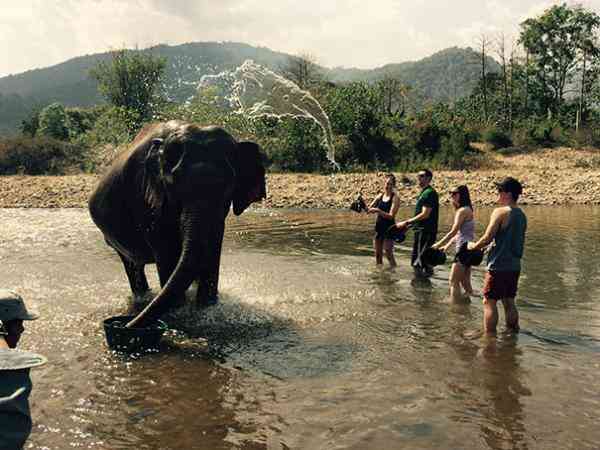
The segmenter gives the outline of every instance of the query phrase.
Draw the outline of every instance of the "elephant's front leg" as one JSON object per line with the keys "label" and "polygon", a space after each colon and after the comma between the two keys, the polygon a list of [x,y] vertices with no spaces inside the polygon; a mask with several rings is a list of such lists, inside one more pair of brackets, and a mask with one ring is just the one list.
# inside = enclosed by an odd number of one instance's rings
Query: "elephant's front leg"
{"label": "elephant's front leg", "polygon": [[213,241],[208,243],[207,250],[207,256],[202,267],[199,272],[199,276],[197,280],[198,287],[196,299],[197,304],[202,307],[211,306],[217,304],[219,300],[218,293],[218,289],[220,266],[220,261],[222,246],[224,231],[222,227]]}
{"label": "elephant's front leg", "polygon": [[123,263],[133,295],[134,303],[140,302],[145,298],[145,294],[149,291],[149,286],[144,271],[144,265],[133,262],[128,257],[124,256],[121,252],[117,251],[117,252]]}

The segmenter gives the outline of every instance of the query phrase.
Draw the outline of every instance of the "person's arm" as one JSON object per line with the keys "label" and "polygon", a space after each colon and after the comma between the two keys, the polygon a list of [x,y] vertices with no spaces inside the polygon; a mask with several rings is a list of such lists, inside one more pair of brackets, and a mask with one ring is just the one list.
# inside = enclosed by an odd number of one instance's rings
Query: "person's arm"
{"label": "person's arm", "polygon": [[485,232],[481,238],[477,242],[468,242],[468,250],[479,250],[488,245],[493,239],[497,232],[501,226],[503,221],[506,214],[501,208],[498,208],[493,211],[491,216],[490,221]]}
{"label": "person's arm", "polygon": [[367,213],[372,214],[379,213],[377,212],[382,211],[380,209],[375,207],[376,203],[377,205],[379,201],[383,194],[380,194],[376,196],[369,206],[367,210]]}
{"label": "person's arm", "polygon": [[377,210],[377,214],[383,218],[385,219],[394,220],[400,205],[399,203],[398,196],[394,195],[392,199],[392,205],[389,213],[382,210],[378,208],[373,208]]}
{"label": "person's arm", "polygon": [[404,227],[426,220],[431,214],[433,210],[434,204],[435,199],[432,192],[428,191],[423,194],[423,205],[421,211],[417,215],[397,224],[398,227]]}
{"label": "person's arm", "polygon": [[9,348],[8,344],[5,339],[3,335],[0,335],[0,349],[7,349]]}
{"label": "person's arm", "polygon": [[468,215],[468,211],[464,208],[460,208],[456,213],[454,218],[454,222],[452,227],[450,231],[441,239],[431,246],[434,248],[440,248],[447,244],[451,243],[454,239],[464,222],[465,222]]}
{"label": "person's arm", "polygon": [[398,228],[399,227],[405,227],[426,219],[430,216],[431,213],[433,208],[428,206],[423,206],[421,212],[415,216],[404,221],[397,223]]}
{"label": "person's arm", "polygon": [[8,343],[6,341],[5,337],[7,334],[4,323],[0,320],[0,349],[8,349],[9,347]]}

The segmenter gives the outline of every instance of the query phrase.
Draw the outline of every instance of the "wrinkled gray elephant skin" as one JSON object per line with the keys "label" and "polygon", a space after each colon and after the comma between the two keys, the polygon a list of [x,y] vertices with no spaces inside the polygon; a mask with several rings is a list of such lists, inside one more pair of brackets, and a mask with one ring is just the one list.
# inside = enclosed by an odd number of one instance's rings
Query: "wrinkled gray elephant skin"
{"label": "wrinkled gray elephant skin", "polygon": [[162,290],[128,326],[145,326],[185,299],[185,292],[194,280],[198,282],[198,302],[205,305],[214,304],[218,298],[218,282],[221,250],[226,217],[232,204],[235,215],[241,214],[250,204],[266,197],[265,176],[262,156],[258,145],[251,142],[238,142],[224,130],[218,127],[203,127],[177,121],[149,125],[140,132],[129,149],[118,156],[101,180],[89,199],[89,209],[93,220],[103,233],[107,243],[117,251],[123,263],[134,296],[142,296],[150,289],[143,269],[146,264],[156,263]]}

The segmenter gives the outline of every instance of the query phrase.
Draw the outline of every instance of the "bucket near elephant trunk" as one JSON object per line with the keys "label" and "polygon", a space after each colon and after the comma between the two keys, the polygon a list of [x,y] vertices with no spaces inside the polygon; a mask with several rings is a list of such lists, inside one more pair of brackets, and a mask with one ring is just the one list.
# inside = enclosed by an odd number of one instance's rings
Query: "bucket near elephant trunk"
{"label": "bucket near elephant trunk", "polygon": [[106,319],[103,323],[107,344],[110,349],[126,353],[140,353],[158,349],[162,337],[164,333],[168,328],[164,322],[159,320],[148,326],[140,328],[127,328],[125,325],[133,319],[134,315],[121,315]]}
{"label": "bucket near elephant trunk", "polygon": [[[204,272],[210,275],[214,272],[218,273],[218,258],[220,254],[221,240],[216,243],[218,235],[222,238],[224,223],[224,206],[221,201],[220,205],[221,211],[216,218],[206,221],[207,210],[197,205],[185,206],[181,214],[181,229],[182,241],[181,252],[178,262],[160,292],[139,314],[126,324],[126,328],[134,328],[143,327],[153,322],[176,305],[176,299],[181,298],[194,280],[198,280],[198,275],[202,273],[201,268],[209,266],[214,270]],[[214,251],[219,250],[219,255],[211,255],[210,242],[215,242]]]}

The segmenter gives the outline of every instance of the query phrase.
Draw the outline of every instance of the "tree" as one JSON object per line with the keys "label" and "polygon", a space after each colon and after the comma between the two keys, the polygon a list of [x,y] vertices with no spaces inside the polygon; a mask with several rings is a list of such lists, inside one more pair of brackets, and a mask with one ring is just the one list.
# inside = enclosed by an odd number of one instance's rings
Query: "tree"
{"label": "tree", "polygon": [[22,120],[20,127],[20,130],[23,135],[27,135],[31,137],[35,136],[39,128],[40,110],[36,107],[30,114],[27,118]]}
{"label": "tree", "polygon": [[352,155],[350,159],[359,164],[364,165],[383,164],[391,167],[394,162],[394,149],[392,144],[385,134],[385,130],[381,108],[383,103],[380,89],[366,82],[355,82],[333,89],[328,95],[328,100],[326,104],[326,111],[330,119],[334,132],[345,135],[352,146]]}
{"label": "tree", "polygon": [[47,106],[40,112],[39,119],[39,128],[38,130],[39,134],[61,140],[67,140],[68,138],[67,114],[63,105],[59,103],[54,103]]}
{"label": "tree", "polygon": [[154,108],[154,104],[158,99],[157,91],[159,83],[164,73],[166,65],[166,59],[148,53],[123,49],[121,50],[113,51],[109,62],[102,62],[90,71],[90,75],[98,82],[98,89],[108,102],[114,106],[125,108],[136,113],[142,121],[150,117]]}
{"label": "tree", "polygon": [[318,64],[315,56],[306,52],[288,58],[285,65],[281,69],[284,76],[298,85],[302,89],[308,89],[322,81],[323,77],[322,71]]}
{"label": "tree", "polygon": [[489,48],[490,43],[488,38],[483,34],[479,38],[478,44],[481,51],[481,75],[480,79],[483,102],[482,101],[483,111],[483,118],[484,122],[488,122],[488,103],[487,86],[486,82],[487,78],[487,69],[486,65],[487,57],[487,52]]}
{"label": "tree", "polygon": [[570,6],[563,4],[550,7],[540,17],[528,19],[521,23],[521,29],[520,42],[525,48],[529,57],[531,71],[542,101],[542,106],[551,111],[558,113],[565,99],[566,88],[574,83],[578,75],[582,81],[582,90],[580,94],[584,98],[591,57],[596,60],[600,51],[593,37],[600,26],[600,16],[579,6]]}
{"label": "tree", "polygon": [[379,91],[379,94],[381,102],[381,112],[389,117],[396,115],[403,116],[406,110],[407,95],[410,89],[409,85],[405,85],[400,79],[387,74],[377,81],[376,86]]}

